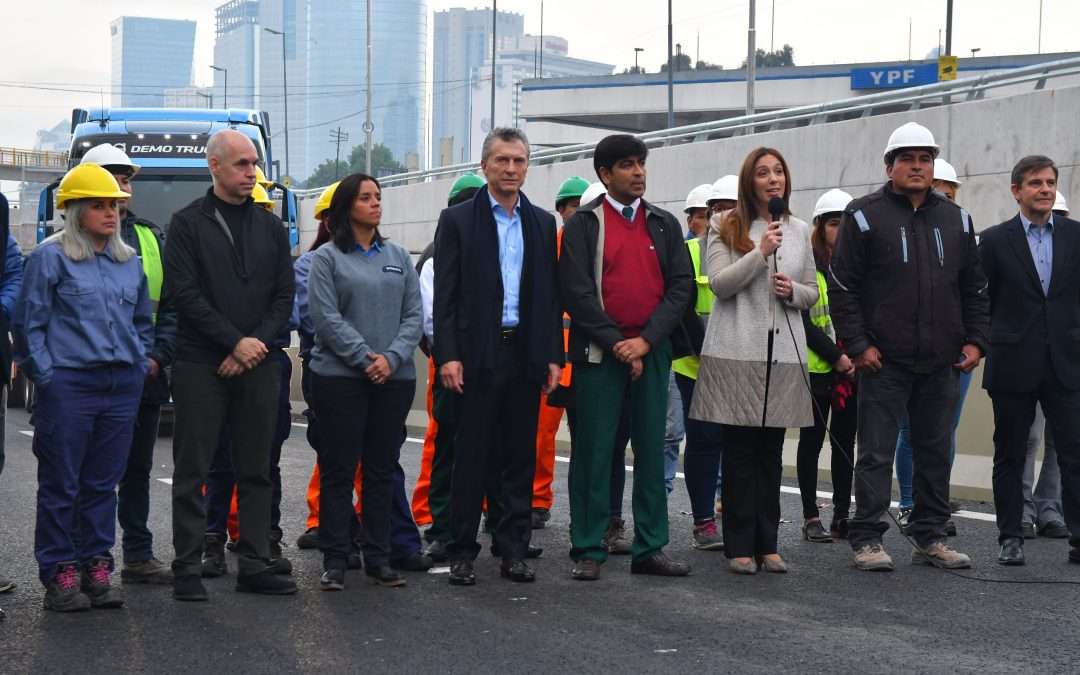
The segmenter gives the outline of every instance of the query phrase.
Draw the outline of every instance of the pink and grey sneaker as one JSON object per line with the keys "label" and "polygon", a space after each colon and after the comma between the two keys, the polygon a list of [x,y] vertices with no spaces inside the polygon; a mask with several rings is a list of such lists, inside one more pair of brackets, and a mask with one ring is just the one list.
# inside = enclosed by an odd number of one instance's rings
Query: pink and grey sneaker
{"label": "pink and grey sneaker", "polygon": [[124,601],[119,591],[111,586],[110,580],[111,572],[111,563],[109,559],[102,557],[96,557],[83,569],[81,589],[89,598],[91,607],[104,609],[119,608],[123,606]]}
{"label": "pink and grey sneaker", "polygon": [[714,519],[710,519],[694,525],[693,532],[693,548],[700,550],[704,550],[711,551],[724,549],[724,544],[723,539]]}
{"label": "pink and grey sneaker", "polygon": [[80,590],[78,566],[73,562],[59,563],[56,574],[50,583],[46,585],[46,593],[44,599],[44,609],[59,612],[72,612],[88,610],[91,606],[91,600]]}

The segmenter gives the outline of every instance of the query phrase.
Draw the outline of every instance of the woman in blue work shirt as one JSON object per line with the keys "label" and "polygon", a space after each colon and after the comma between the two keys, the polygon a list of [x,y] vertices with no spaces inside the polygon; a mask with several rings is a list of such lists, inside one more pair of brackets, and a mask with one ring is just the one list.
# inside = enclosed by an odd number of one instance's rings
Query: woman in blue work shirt
{"label": "woman in blue work shirt", "polygon": [[65,229],[42,242],[29,257],[13,321],[16,361],[37,387],[33,452],[39,459],[35,551],[41,581],[46,588],[45,609],[63,612],[122,606],[123,600],[110,583],[116,516],[116,486],[123,475],[153,339],[152,308],[143,269],[134,251],[120,239],[117,200],[129,197],[106,170],[95,165],[80,165],[67,172],[57,190],[57,206],[64,210]]}
{"label": "woman in blue work shirt", "polygon": [[331,200],[327,226],[333,239],[313,254],[308,285],[309,308],[316,339],[310,360],[312,405],[320,426],[320,442],[317,449],[321,480],[319,542],[324,558],[323,590],[343,590],[350,546],[353,517],[351,494],[358,461],[363,464],[362,499],[365,539],[362,547],[367,577],[384,586],[400,586],[406,582],[390,565],[390,519],[394,474],[397,465],[405,421],[417,385],[413,356],[421,336],[421,302],[418,277],[407,250],[382,238],[378,230],[381,214],[381,188],[373,177],[354,173],[341,181]]}

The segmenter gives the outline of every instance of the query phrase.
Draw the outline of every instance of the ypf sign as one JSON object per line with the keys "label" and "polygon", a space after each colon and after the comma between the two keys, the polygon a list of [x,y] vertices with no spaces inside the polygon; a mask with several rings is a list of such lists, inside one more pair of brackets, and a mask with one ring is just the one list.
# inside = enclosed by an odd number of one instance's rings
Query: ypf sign
{"label": "ypf sign", "polygon": [[938,81],[938,65],[935,61],[930,63],[890,65],[886,66],[855,68],[851,69],[851,89],[856,90],[888,89],[910,87],[934,83]]}

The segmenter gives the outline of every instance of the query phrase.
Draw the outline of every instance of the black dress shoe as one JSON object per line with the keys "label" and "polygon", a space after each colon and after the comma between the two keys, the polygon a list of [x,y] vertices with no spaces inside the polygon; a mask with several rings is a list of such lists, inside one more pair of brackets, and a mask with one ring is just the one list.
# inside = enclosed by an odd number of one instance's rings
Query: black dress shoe
{"label": "black dress shoe", "polygon": [[1023,539],[1017,538],[1006,539],[1002,544],[998,558],[999,564],[1009,566],[1020,566],[1025,564],[1023,548]]}
{"label": "black dress shoe", "polygon": [[1070,534],[1068,529],[1064,522],[1057,520],[1040,525],[1037,529],[1038,535],[1042,537],[1058,539],[1063,539],[1068,538]]}
{"label": "black dress shoe", "polygon": [[504,559],[500,567],[500,575],[515,582],[524,583],[535,582],[535,572],[522,560],[514,560]]}
{"label": "black dress shoe", "polygon": [[449,554],[447,544],[438,540],[430,543],[423,553],[435,563],[442,563],[449,560]]}
{"label": "black dress shoe", "polygon": [[296,593],[298,589],[295,583],[291,578],[276,574],[271,567],[263,571],[255,574],[245,575],[238,575],[235,590],[237,592],[270,595],[288,595]]}
{"label": "black dress shoe", "polygon": [[661,576],[686,576],[690,574],[691,569],[688,564],[672,560],[666,554],[659,552],[646,559],[631,561],[631,574],[645,574]]}
{"label": "black dress shoe", "polygon": [[401,558],[392,559],[390,562],[391,567],[398,570],[416,572],[423,572],[432,568],[434,564],[433,560],[428,556],[418,553],[414,553]]}
{"label": "black dress shoe", "polygon": [[274,574],[283,575],[291,575],[293,570],[292,563],[287,558],[281,557],[270,559],[269,566]]}
{"label": "black dress shoe", "polygon": [[199,575],[182,575],[174,577],[173,588],[173,596],[175,600],[184,601],[208,601],[208,595]]}
{"label": "black dress shoe", "polygon": [[398,587],[406,585],[406,579],[389,565],[378,565],[376,566],[368,565],[365,573],[372,582],[379,585],[387,587]]}
{"label": "black dress shoe", "polygon": [[466,586],[475,585],[476,579],[473,567],[473,562],[468,560],[456,561],[451,564],[448,580],[451,585]]}
{"label": "black dress shoe", "polygon": [[1024,521],[1021,526],[1024,539],[1035,539],[1037,535],[1036,529],[1034,523]]}
{"label": "black dress shoe", "polygon": [[[525,559],[538,559],[543,553],[543,548],[529,545],[526,552]],[[496,544],[492,542],[491,553],[493,557],[502,558],[500,547]]]}
{"label": "black dress shoe", "polygon": [[1069,561],[1073,563],[1080,563],[1080,547],[1072,547],[1069,552],[1068,557]]}

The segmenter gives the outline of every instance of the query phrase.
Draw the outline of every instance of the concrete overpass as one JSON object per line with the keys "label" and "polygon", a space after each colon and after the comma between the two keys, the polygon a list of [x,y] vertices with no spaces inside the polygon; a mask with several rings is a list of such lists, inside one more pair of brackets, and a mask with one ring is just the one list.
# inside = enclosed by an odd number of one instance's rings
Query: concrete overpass
{"label": "concrete overpass", "polygon": [[[893,110],[902,103],[897,97],[865,98],[861,107],[843,102],[733,120],[727,125],[701,125],[642,135],[650,146],[648,200],[677,214],[690,187],[736,171],[751,149],[763,145],[779,148],[789,163],[793,188],[791,203],[793,212],[807,220],[818,195],[836,186],[856,195],[866,194],[885,181],[881,152],[891,130],[912,119],[930,127],[942,148],[942,156],[954,164],[963,184],[958,198],[972,214],[978,230],[1001,221],[1017,210],[1008,188],[1011,167],[1023,154],[1040,153],[1054,157],[1060,169],[1060,190],[1068,196],[1080,197],[1080,128],[1075,123],[1080,104],[1080,85],[1045,89],[1045,74],[1026,72],[1010,79],[986,80],[985,87],[963,82],[921,87],[907,98],[904,112],[874,113],[875,100],[882,110]],[[464,171],[477,169],[473,164],[384,178],[383,233],[416,252],[430,243],[452,179]],[[988,498],[992,468],[992,416],[989,398],[977,385],[982,377],[979,373],[968,396],[959,433],[959,453],[953,475],[955,494],[971,497]],[[535,203],[551,207],[559,183],[572,174],[594,180],[590,145],[535,153],[525,189]],[[314,238],[315,224],[311,214],[318,189],[302,195],[302,243],[306,246]],[[1053,68],[1062,78],[1080,74],[1080,59],[1070,59]],[[795,439],[789,436],[784,463],[793,471]],[[419,398],[410,417],[410,424],[421,424],[423,404]],[[822,452],[821,467],[828,467],[827,450]],[[920,100],[933,101],[933,107],[921,108]]]}
{"label": "concrete overpass", "polygon": [[67,168],[68,156],[66,152],[58,152],[0,147],[0,180],[18,181],[40,183],[49,183],[63,175]]}

